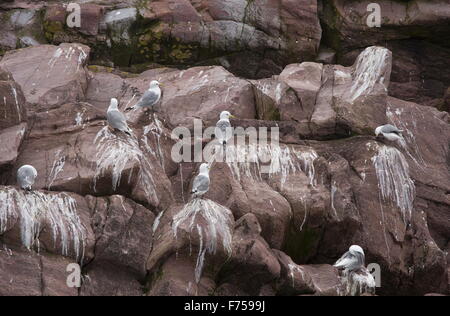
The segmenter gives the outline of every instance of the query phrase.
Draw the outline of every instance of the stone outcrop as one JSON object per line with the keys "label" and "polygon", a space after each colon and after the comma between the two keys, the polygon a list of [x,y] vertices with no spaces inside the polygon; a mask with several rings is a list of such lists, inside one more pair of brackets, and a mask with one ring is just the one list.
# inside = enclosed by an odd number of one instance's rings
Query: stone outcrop
{"label": "stone outcrop", "polygon": [[[0,62],[0,295],[318,295],[373,295],[372,289],[352,286],[360,279],[345,280],[332,265],[353,243],[363,247],[368,264],[375,263],[381,268],[381,286],[375,294],[420,295],[431,293],[448,294],[450,193],[450,116],[434,107],[419,104],[398,97],[398,51],[372,45],[362,50],[346,36],[360,32],[344,24],[329,25],[343,32],[340,45],[349,53],[357,51],[346,66],[290,59],[292,52],[299,56],[315,55],[319,38],[316,1],[253,1],[244,9],[238,0],[225,5],[220,1],[155,1],[149,6],[135,8],[131,1],[100,1],[82,8],[90,23],[77,30],[58,29],[64,15],[55,3],[14,1],[0,4],[8,10],[43,10],[53,45],[40,45],[7,51]],[[115,45],[146,34],[126,31],[130,25],[143,25],[162,32],[160,40],[165,43],[177,33],[176,45],[184,45],[189,36],[201,36],[202,32],[186,30],[207,25],[211,39],[240,24],[243,42],[222,35],[215,44],[228,60],[222,65],[199,65],[201,45],[188,48],[193,55],[183,61],[192,68],[158,67],[137,74],[94,64],[104,57],[95,44],[106,32],[116,40],[108,53],[113,53]],[[223,109],[237,116],[230,123],[237,128],[235,140],[246,139],[248,143],[230,142],[226,147],[229,155],[237,155],[245,161],[215,161],[211,166],[211,186],[204,198],[191,200],[190,189],[200,163],[173,161],[173,145],[193,141],[188,147],[208,148],[215,135],[193,135],[195,118],[206,128],[214,125]],[[137,103],[152,79],[163,83],[163,95],[153,114],[140,109],[124,112],[127,108]],[[132,130],[131,136],[107,128],[106,113],[111,97],[117,98]],[[15,175],[18,167],[31,163],[39,173],[32,192],[19,190]],[[394,144],[374,136],[375,127],[389,123],[403,130],[403,141]],[[232,63],[234,57],[244,63],[251,61],[260,65],[261,76],[236,77],[242,64]],[[78,264],[82,270],[80,289],[67,286],[69,264]],[[249,131],[263,127],[280,133],[278,147],[272,134],[265,145],[261,134],[251,139]],[[326,20],[331,7],[346,9],[339,1],[318,8]],[[273,53],[285,58],[273,68],[265,68]],[[24,23],[37,17],[20,14],[14,21]],[[171,132],[176,128],[185,127],[183,140]],[[281,49],[272,50],[271,41],[280,41]],[[151,58],[163,58],[152,51]],[[69,43],[76,38],[84,44]],[[257,3],[265,10],[254,10]],[[298,23],[308,24],[302,31]]]}

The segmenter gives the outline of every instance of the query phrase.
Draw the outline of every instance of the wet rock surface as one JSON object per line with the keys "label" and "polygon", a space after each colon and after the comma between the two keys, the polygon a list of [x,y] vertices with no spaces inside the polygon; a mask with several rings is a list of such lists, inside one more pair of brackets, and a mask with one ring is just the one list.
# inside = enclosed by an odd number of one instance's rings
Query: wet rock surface
{"label": "wet rock surface", "polygon": [[287,65],[307,61],[316,61],[327,64],[352,64],[364,48],[374,45],[381,45],[390,49],[394,56],[392,83],[389,92],[394,97],[448,111],[446,95],[450,82],[448,73],[439,70],[449,68],[450,53],[448,31],[450,11],[446,0],[396,1],[387,0],[378,2],[381,14],[380,27],[368,27],[373,20],[374,7],[372,1],[314,0],[290,1],[252,1],[238,0],[225,2],[212,0],[193,1],[185,0],[133,1],[71,1],[79,5],[80,23],[69,14],[75,10],[67,4],[54,1],[29,1],[16,0],[1,3],[0,19],[4,27],[0,33],[0,56],[10,50],[42,44],[83,43],[93,50],[91,56],[93,64],[111,67],[119,67],[138,72],[161,65],[187,68],[193,65],[221,65],[237,76],[253,79],[261,79],[280,74]]}
{"label": "wet rock surface", "polygon": [[[345,36],[369,30],[351,28],[345,23],[326,26],[343,32],[338,36],[350,62],[344,66],[303,60],[314,60],[320,38],[319,14],[326,21],[331,6],[344,11],[349,8],[337,0],[318,7],[316,1],[253,1],[246,9],[239,0],[224,4],[220,1],[155,1],[137,9],[131,1],[84,3],[83,12],[91,22],[78,30],[58,29],[62,19],[58,3],[15,1],[0,4],[7,11],[18,10],[13,19],[15,27],[32,26],[37,17],[32,11],[45,11],[46,31],[55,45],[39,45],[6,52],[0,62],[0,295],[371,295],[373,290],[360,285],[363,274],[342,276],[332,265],[354,243],[366,250],[366,264],[379,264],[382,280],[376,295],[398,294],[421,295],[432,293],[448,294],[450,219],[450,130],[448,113],[421,103],[421,89],[403,89],[403,58],[393,43],[400,32],[410,32],[410,27],[394,24],[387,48],[362,44]],[[195,118],[206,128],[214,125],[223,109],[237,116],[230,124],[242,128],[236,131],[236,142],[227,145],[227,155],[248,159],[244,162],[229,160],[211,164],[209,192],[201,199],[192,200],[189,193],[200,163],[173,161],[172,150],[180,140],[171,133],[177,126],[193,132]],[[174,66],[173,58],[182,56],[186,69],[160,66],[137,74],[94,64],[104,57],[93,43],[103,37],[106,28],[112,39],[110,53],[137,35],[165,41],[177,37],[170,49],[179,49],[175,57],[161,46],[162,56],[148,50],[158,63]],[[133,132],[130,136],[107,128],[106,113],[111,97],[117,98]],[[154,112],[125,109],[136,104],[153,79],[163,83],[163,95]],[[15,173],[24,164],[34,165],[39,175],[31,193],[18,189]],[[212,38],[224,65],[199,64],[205,34]],[[280,146],[261,143],[261,134],[255,140],[245,136],[245,129],[262,127],[280,132]],[[403,130],[403,141],[396,144],[374,136],[375,127],[390,123]],[[67,286],[68,264],[79,263],[82,275],[80,289]],[[237,76],[244,67],[234,61],[250,60],[260,65],[258,74]],[[182,138],[205,148],[215,139],[213,135],[190,136]],[[135,24],[150,25],[150,33],[127,32]],[[425,29],[426,21],[411,21],[411,29]],[[440,87],[425,96],[439,100]],[[242,30],[242,42],[235,42],[235,28]],[[13,27],[1,31],[0,44],[6,34],[13,33]],[[444,45],[429,34],[433,45]],[[440,23],[438,18],[434,31],[441,32]],[[191,42],[188,55],[184,45]],[[247,139],[246,147],[237,140]]]}

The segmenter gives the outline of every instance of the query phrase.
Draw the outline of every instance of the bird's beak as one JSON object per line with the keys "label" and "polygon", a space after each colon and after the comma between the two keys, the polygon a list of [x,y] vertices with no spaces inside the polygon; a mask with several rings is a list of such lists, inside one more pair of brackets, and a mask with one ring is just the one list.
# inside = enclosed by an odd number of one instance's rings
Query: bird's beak
{"label": "bird's beak", "polygon": [[160,87],[164,87],[164,84],[160,83],[159,84]]}
{"label": "bird's beak", "polygon": [[230,118],[236,119],[237,117],[233,115],[230,115]]}

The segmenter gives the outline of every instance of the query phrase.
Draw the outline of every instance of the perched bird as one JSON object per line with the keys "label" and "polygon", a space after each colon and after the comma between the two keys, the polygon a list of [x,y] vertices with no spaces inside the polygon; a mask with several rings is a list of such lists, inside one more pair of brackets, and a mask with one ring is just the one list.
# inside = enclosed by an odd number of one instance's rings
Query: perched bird
{"label": "perched bird", "polygon": [[36,179],[38,174],[36,170],[33,166],[29,165],[25,165],[18,169],[17,174],[17,182],[19,186],[23,189],[27,191],[31,191]]}
{"label": "perched bird", "polygon": [[397,141],[402,139],[402,135],[403,131],[398,129],[398,128],[390,124],[380,126],[376,128],[375,133],[377,137],[381,135],[385,138],[390,141]]}
{"label": "perched bird", "polygon": [[235,116],[231,115],[229,111],[224,111],[222,112],[221,112],[219,121],[216,123],[215,134],[216,138],[225,146],[228,140],[232,138],[232,133],[231,124],[229,120],[231,118],[235,118]]}
{"label": "perched bird", "polygon": [[209,173],[210,167],[207,163],[203,163],[200,167],[199,173],[194,180],[192,189],[191,194],[192,194],[192,198],[196,198],[202,196],[208,192],[210,183]]}
{"label": "perched bird", "polygon": [[112,97],[110,105],[107,112],[107,118],[109,126],[114,129],[117,130],[121,131],[131,136],[131,130],[128,126],[125,116],[119,111],[118,106],[118,100]]}
{"label": "perched bird", "polygon": [[138,103],[131,107],[126,109],[126,111],[133,110],[137,108],[153,108],[159,101],[161,97],[162,92],[160,87],[162,86],[158,81],[154,80],[152,81],[151,81],[149,89],[147,90],[141,98]]}
{"label": "perched bird", "polygon": [[338,268],[338,269],[347,271],[348,272],[352,272],[357,271],[365,267],[365,255],[363,250],[360,246],[354,245],[350,247],[349,251],[342,256],[334,265],[334,267]]}

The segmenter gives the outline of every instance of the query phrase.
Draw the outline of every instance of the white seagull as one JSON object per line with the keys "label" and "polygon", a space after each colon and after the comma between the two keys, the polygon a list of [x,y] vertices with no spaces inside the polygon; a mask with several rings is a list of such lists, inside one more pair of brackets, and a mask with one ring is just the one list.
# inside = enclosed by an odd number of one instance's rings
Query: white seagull
{"label": "white seagull", "polygon": [[403,131],[404,130],[400,130],[396,127],[390,124],[380,126],[376,128],[375,133],[377,137],[381,135],[388,140],[393,142],[396,141],[403,139],[402,135]]}
{"label": "white seagull", "polygon": [[210,179],[209,175],[210,167],[207,163],[203,163],[200,167],[199,173],[194,180],[192,189],[191,194],[192,194],[192,198],[196,198],[202,196],[208,192],[210,183]]}
{"label": "white seagull", "polygon": [[18,169],[17,174],[17,182],[20,187],[25,190],[30,191],[32,190],[32,186],[33,186],[38,175],[36,170],[33,166],[29,165],[25,165]]}
{"label": "white seagull", "polygon": [[231,113],[227,111],[222,111],[224,112],[221,112],[219,121],[216,123],[215,134],[216,138],[225,146],[228,140],[232,138],[233,135],[231,127],[230,118],[235,118],[235,116],[231,115]]}
{"label": "white seagull", "polygon": [[133,110],[137,108],[153,108],[159,101],[161,97],[162,92],[160,87],[163,85],[158,82],[159,81],[153,80],[150,84],[149,88],[144,94],[141,98],[138,103],[131,107],[126,109],[127,111],[129,110]]}
{"label": "white seagull", "polygon": [[360,246],[354,245],[350,247],[349,251],[344,254],[333,266],[339,269],[347,271],[348,272],[352,272],[357,271],[365,267],[365,255],[363,250]]}
{"label": "white seagull", "polygon": [[117,130],[121,131],[131,136],[131,130],[128,126],[126,119],[126,117],[120,111],[118,108],[118,100],[112,97],[110,105],[107,112],[107,118],[109,126],[114,129]]}

